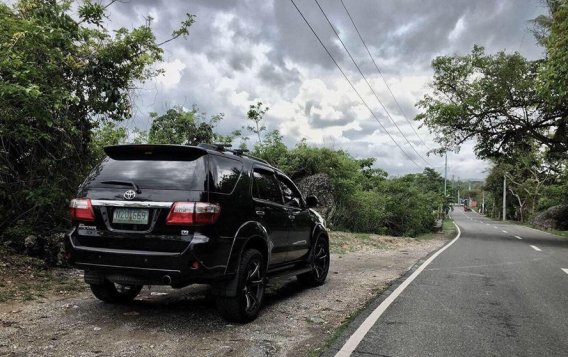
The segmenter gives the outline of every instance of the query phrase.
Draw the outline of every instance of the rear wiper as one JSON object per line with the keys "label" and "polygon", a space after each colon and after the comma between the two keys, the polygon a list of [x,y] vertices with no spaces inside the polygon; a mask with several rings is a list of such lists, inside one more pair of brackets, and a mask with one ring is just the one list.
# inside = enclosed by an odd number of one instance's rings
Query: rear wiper
{"label": "rear wiper", "polygon": [[114,180],[109,180],[107,181],[101,181],[102,184],[121,185],[129,185],[135,188],[137,194],[142,192],[138,185],[132,181]]}

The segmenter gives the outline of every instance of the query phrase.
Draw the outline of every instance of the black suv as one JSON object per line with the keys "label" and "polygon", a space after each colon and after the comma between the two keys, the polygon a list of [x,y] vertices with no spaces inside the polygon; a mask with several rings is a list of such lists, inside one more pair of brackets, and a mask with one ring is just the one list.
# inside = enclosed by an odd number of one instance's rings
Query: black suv
{"label": "black suv", "polygon": [[84,277],[96,297],[105,302],[118,303],[133,300],[144,285],[168,285],[179,288],[195,283],[211,284],[220,313],[229,320],[242,322],[251,321],[258,315],[268,277],[295,274],[299,281],[309,286],[316,286],[325,283],[330,261],[328,235],[322,217],[311,208],[318,204],[314,195],[304,199],[294,183],[280,171],[262,160],[249,156],[238,150],[229,150],[220,146],[202,144],[198,146],[168,145],[118,145],[105,148],[106,158],[91,172],[80,187],[77,197],[69,203],[73,227],[66,240],[67,254],[72,265],[85,271]]}

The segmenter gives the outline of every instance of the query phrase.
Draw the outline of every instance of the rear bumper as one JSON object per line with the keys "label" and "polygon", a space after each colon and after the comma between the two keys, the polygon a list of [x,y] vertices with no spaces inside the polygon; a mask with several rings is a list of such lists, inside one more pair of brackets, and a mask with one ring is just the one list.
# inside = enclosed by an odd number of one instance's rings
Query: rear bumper
{"label": "rear bumper", "polygon": [[[71,265],[86,272],[85,279],[88,283],[96,283],[103,279],[126,284],[129,280],[132,284],[145,285],[170,285],[176,287],[180,287],[195,283],[213,283],[232,278],[233,274],[226,274],[226,264],[229,252],[224,246],[231,242],[216,244],[211,242],[194,244],[190,242],[183,252],[177,253],[114,249],[83,246],[78,244],[77,233],[74,229],[66,236],[65,243]],[[212,255],[211,251],[217,253]]]}

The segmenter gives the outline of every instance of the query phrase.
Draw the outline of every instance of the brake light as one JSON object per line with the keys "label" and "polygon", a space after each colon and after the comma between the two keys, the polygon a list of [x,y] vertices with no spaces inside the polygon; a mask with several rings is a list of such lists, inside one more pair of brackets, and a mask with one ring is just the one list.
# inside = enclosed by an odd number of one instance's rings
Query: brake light
{"label": "brake light", "polygon": [[195,203],[191,202],[175,202],[170,210],[166,220],[167,224],[185,225],[189,225],[193,224],[194,219],[194,211]]}
{"label": "brake light", "polygon": [[70,211],[70,215],[73,220],[86,221],[94,221],[95,217],[94,213],[90,199],[85,199],[77,198],[70,201],[69,209]]}
{"label": "brake light", "polygon": [[221,207],[217,204],[198,202],[175,202],[172,207],[166,219],[166,224],[173,225],[211,224],[215,223],[220,215]]}

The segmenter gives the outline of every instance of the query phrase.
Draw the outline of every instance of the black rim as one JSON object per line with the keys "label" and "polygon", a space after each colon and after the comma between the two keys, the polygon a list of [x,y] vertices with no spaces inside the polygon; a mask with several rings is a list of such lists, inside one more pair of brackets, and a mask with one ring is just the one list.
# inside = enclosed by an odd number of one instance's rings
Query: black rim
{"label": "black rim", "polygon": [[314,272],[318,280],[322,279],[326,275],[329,265],[329,256],[327,246],[323,240],[320,240],[316,245],[314,261]]}
{"label": "black rim", "polygon": [[263,286],[262,269],[260,260],[257,258],[251,260],[248,266],[244,289],[243,290],[246,303],[245,312],[253,312],[259,307],[263,291]]}

